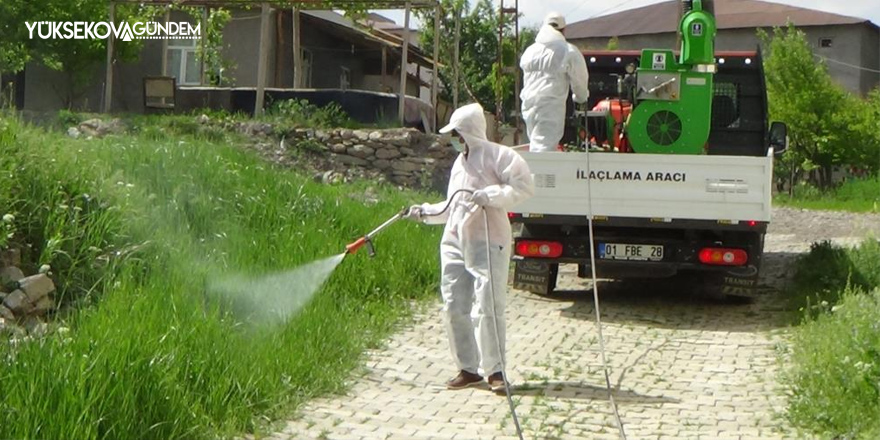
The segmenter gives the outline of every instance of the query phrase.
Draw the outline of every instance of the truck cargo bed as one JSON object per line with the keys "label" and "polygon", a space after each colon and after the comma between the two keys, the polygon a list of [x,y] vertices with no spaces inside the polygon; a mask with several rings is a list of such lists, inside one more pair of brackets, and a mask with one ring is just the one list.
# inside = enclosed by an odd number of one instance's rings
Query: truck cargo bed
{"label": "truck cargo bed", "polygon": [[545,217],[555,215],[640,218],[665,221],[682,220],[709,220],[732,224],[749,221],[769,222],[771,214],[771,186],[773,159],[771,151],[766,157],[700,155],[619,154],[602,152],[542,153],[522,153],[535,179],[536,195],[512,209],[524,218]]}

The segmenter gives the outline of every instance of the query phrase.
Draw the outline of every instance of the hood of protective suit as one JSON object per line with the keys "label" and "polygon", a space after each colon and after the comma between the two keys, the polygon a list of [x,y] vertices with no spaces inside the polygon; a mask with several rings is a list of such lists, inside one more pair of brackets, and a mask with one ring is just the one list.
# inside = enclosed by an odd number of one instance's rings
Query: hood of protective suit
{"label": "hood of protective suit", "polygon": [[561,32],[549,25],[543,25],[536,36],[535,42],[547,45],[548,44],[559,41],[566,42],[566,40],[564,36]]}
{"label": "hood of protective suit", "polygon": [[[477,212],[479,207],[469,201],[469,194],[455,194],[459,190],[475,191],[484,190],[489,197],[490,203],[486,210],[491,226],[489,230],[489,241],[493,243],[508,244],[510,240],[510,227],[506,212],[516,204],[533,194],[534,188],[532,177],[527,165],[519,155],[508,147],[489,141],[486,134],[486,121],[482,107],[478,104],[471,104],[458,108],[451,116],[450,123],[441,129],[440,133],[448,133],[454,130],[464,139],[468,146],[468,153],[459,155],[452,167],[446,200],[453,200],[452,207],[442,215],[428,218],[427,222],[434,223],[447,222],[447,239],[453,235],[460,238],[465,236],[484,241],[486,232],[482,224],[482,214],[479,222],[474,222],[475,216],[470,215]],[[428,214],[440,212],[447,203],[441,203],[425,207]]]}
{"label": "hood of protective suit", "polygon": [[489,150],[497,149],[500,146],[488,140],[486,132],[487,126],[483,108],[477,103],[473,103],[461,107],[455,110],[451,116],[449,124],[439,130],[440,133],[448,133],[454,130],[464,139],[468,147],[468,159],[462,161],[463,165],[467,166],[472,169],[484,169],[486,164],[484,160],[485,153]]}

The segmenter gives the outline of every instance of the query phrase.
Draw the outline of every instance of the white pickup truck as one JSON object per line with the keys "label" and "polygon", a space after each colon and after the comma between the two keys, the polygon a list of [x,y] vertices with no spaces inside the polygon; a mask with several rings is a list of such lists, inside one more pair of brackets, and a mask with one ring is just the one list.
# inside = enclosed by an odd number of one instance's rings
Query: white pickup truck
{"label": "white pickup truck", "polygon": [[[715,296],[724,294],[749,295],[755,291],[761,263],[765,231],[771,218],[771,189],[774,153],[785,149],[785,125],[768,126],[766,100],[760,56],[756,52],[719,54],[725,58],[715,77],[716,98],[720,92],[731,99],[716,99],[706,154],[697,155],[588,152],[522,153],[535,179],[536,196],[515,207],[510,221],[523,224],[522,232],[515,240],[515,287],[547,295],[555,288],[559,263],[579,264],[579,276],[589,276],[590,252],[587,218],[593,217],[597,274],[603,278],[671,277],[682,273],[699,282],[702,291]],[[636,57],[636,52],[585,52],[590,64],[591,95],[593,102],[615,95],[612,87],[623,59]]]}

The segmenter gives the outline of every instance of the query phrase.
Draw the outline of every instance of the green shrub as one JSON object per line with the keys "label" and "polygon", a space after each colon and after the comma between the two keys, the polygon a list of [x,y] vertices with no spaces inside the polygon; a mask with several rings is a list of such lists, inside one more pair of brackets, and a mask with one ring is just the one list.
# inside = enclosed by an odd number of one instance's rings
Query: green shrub
{"label": "green shrub", "polygon": [[880,242],[869,238],[856,248],[842,248],[826,242],[815,244],[810,253],[799,261],[796,268],[794,289],[800,302],[805,300],[803,324],[794,329],[791,342],[791,351],[784,360],[783,384],[788,398],[786,416],[794,426],[823,438],[856,438],[875,439],[880,432],[880,355]]}
{"label": "green shrub", "polygon": [[269,113],[272,117],[279,119],[296,127],[319,128],[351,128],[356,125],[348,116],[338,103],[333,102],[322,107],[318,107],[310,103],[307,100],[295,99],[277,101],[272,104]]}
{"label": "green shrub", "polygon": [[794,284],[790,290],[794,308],[813,313],[820,309],[830,307],[837,303],[844,286],[850,285],[856,288],[869,290],[880,286],[880,243],[870,238],[852,250],[836,246],[827,241],[812,244],[810,253],[798,260],[795,266]]}
{"label": "green shrub", "polygon": [[821,438],[853,438],[876,439],[880,429],[880,330],[880,288],[867,293],[857,288],[847,288],[841,295],[841,300],[832,311],[822,313],[794,330],[782,382],[788,395],[787,418],[797,427]]}

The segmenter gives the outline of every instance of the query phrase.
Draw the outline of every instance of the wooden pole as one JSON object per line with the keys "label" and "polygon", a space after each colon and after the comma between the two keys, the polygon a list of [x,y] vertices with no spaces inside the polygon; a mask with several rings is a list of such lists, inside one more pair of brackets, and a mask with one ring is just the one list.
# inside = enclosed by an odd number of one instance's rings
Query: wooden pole
{"label": "wooden pole", "polygon": [[200,68],[201,72],[200,79],[200,85],[204,85],[207,83],[206,60],[206,47],[208,20],[208,7],[206,6],[202,8],[201,21],[201,28],[202,34],[200,40]]}
{"label": "wooden pole", "polygon": [[439,49],[440,20],[441,12],[440,4],[435,5],[434,24],[433,59],[431,87],[431,101],[434,111],[434,115],[433,120],[434,126],[431,131],[436,131],[436,128],[440,122],[438,116],[438,103],[438,77],[439,69],[438,65]]}
{"label": "wooden pole", "polygon": [[271,8],[268,2],[262,2],[260,26],[260,41],[257,74],[256,97],[255,101],[254,116],[261,116],[264,111],[266,79],[268,67],[269,37],[269,24]]}
{"label": "wooden pole", "polygon": [[398,112],[399,120],[402,127],[404,124],[404,120],[406,88],[407,76],[408,56],[410,36],[409,32],[411,3],[408,0],[405,4],[405,14],[403,34],[403,41],[402,52],[401,69]]}
{"label": "wooden pole", "polygon": [[281,68],[283,61],[283,52],[280,50],[284,43],[283,28],[283,14],[279,11],[276,15],[276,29],[274,43],[275,65],[273,77],[272,86],[279,86],[281,83]]}
{"label": "wooden pole", "polygon": [[[161,75],[164,76],[168,75],[168,39],[166,34],[162,41],[162,50]],[[166,8],[163,19],[166,26],[166,29],[170,19],[170,9]]]}
{"label": "wooden pole", "polygon": [[503,119],[503,90],[500,85],[502,82],[504,66],[503,60],[504,24],[504,0],[500,0],[498,16],[499,21],[498,32],[498,46],[496,56],[497,69],[496,72],[496,88],[495,92],[496,104],[496,108],[494,124],[494,141],[501,142],[501,137],[500,130]]}
{"label": "wooden pole", "polygon": [[383,44],[382,49],[382,56],[381,79],[381,84],[382,92],[386,92],[385,88],[387,84],[387,46]]}
{"label": "wooden pole", "polygon": [[294,7],[292,10],[292,30],[293,52],[293,61],[294,65],[293,72],[293,88],[299,88],[303,87],[304,82],[302,77],[303,73],[302,64],[303,60],[301,46],[301,32],[300,11],[298,7]]}
{"label": "wooden pole", "polygon": [[[113,83],[113,60],[115,41],[115,36],[111,31],[107,43],[106,69],[105,76],[105,81],[104,100],[102,109],[104,113],[109,113],[111,110]],[[111,1],[109,4],[109,23],[115,23],[115,2]]]}
{"label": "wooden pole", "polygon": [[460,66],[459,60],[460,32],[461,13],[460,9],[456,8],[455,15],[454,45],[453,52],[453,110],[458,108],[458,99],[460,84],[460,80],[459,76]]}
{"label": "wooden pole", "polygon": [[522,131],[521,102],[520,94],[521,92],[521,82],[519,64],[519,57],[521,45],[520,43],[519,20],[519,7],[518,9],[519,0],[515,0],[514,8],[515,8],[514,18],[515,28],[515,54],[513,70],[515,75],[515,93],[514,116],[515,120],[514,145],[519,145],[520,139],[520,135]]}

